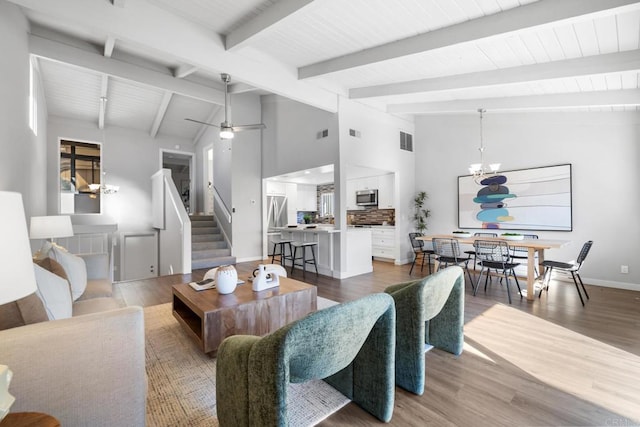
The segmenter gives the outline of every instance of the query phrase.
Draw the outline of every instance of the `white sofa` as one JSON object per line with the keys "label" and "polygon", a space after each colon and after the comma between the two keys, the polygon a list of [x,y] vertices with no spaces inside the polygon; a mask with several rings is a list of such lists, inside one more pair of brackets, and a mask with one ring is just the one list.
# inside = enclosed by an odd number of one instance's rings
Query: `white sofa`
{"label": "white sofa", "polygon": [[16,399],[10,412],[34,411],[46,413],[56,417],[64,427],[109,426],[145,426],[146,389],[144,321],[142,307],[128,307],[120,309],[33,324],[0,331],[0,363],[8,365],[14,375],[9,389]]}

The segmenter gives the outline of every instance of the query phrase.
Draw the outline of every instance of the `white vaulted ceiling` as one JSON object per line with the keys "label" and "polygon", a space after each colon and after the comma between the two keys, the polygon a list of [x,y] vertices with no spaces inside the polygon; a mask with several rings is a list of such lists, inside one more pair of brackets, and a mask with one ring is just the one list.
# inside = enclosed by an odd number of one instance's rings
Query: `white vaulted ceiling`
{"label": "white vaulted ceiling", "polygon": [[640,100],[640,1],[624,0],[369,0],[92,0],[8,0],[21,6],[32,25],[31,51],[38,59],[50,114],[99,122],[101,96],[108,99],[103,120],[106,126],[114,125],[197,140],[202,128],[183,120],[185,116],[207,122],[219,111],[223,98],[220,72],[232,74],[232,92],[276,93],[332,112],[337,110],[339,96],[348,97],[394,114],[422,114],[444,112],[474,112],[480,107],[496,111],[577,109],[588,110],[637,110]]}

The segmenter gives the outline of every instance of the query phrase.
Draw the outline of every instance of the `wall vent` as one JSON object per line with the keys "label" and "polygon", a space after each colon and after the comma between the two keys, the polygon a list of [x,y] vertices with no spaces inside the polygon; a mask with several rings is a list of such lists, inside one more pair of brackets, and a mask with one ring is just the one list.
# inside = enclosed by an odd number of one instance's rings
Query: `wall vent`
{"label": "wall vent", "polygon": [[412,135],[401,131],[400,134],[400,149],[403,150],[413,152],[413,139]]}
{"label": "wall vent", "polygon": [[349,129],[349,134],[350,136],[360,138],[361,136],[361,132],[354,129]]}
{"label": "wall vent", "polygon": [[317,139],[320,139],[328,137],[328,129],[324,129],[324,130],[317,132]]}

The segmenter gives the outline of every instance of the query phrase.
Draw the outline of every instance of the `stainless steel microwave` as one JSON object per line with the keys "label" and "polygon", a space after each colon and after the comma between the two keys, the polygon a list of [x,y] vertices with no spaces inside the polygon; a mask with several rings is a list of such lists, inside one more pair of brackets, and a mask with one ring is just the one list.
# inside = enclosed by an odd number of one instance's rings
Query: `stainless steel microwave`
{"label": "stainless steel microwave", "polygon": [[378,206],[378,190],[363,190],[356,192],[356,205],[361,206]]}

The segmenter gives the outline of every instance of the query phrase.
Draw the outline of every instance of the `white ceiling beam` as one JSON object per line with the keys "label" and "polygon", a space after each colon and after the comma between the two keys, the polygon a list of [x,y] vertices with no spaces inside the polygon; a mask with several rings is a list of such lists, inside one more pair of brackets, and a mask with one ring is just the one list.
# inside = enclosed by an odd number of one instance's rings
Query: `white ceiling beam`
{"label": "white ceiling beam", "polygon": [[574,93],[539,95],[487,98],[469,99],[461,100],[389,105],[387,109],[387,113],[398,114],[460,113],[465,112],[476,112],[479,107],[489,111],[542,109],[588,107],[640,106],[640,89],[630,89],[628,90],[606,91],[597,91]]}
{"label": "white ceiling beam", "polygon": [[485,71],[471,73],[382,85],[349,89],[349,98],[356,99],[450,90],[539,81],[570,77],[585,76],[627,71],[640,70],[640,50],[633,50],[608,54],[577,58],[566,60]]}
{"label": "white ceiling beam", "polygon": [[177,78],[182,79],[194,73],[198,70],[198,67],[188,64],[181,64],[181,65],[174,69],[173,72],[173,76]]}
{"label": "white ceiling beam", "polygon": [[155,138],[163,121],[165,116],[172,97],[173,93],[168,91],[165,91],[157,112],[153,123],[150,132],[150,137]]}
{"label": "white ceiling beam", "polygon": [[138,45],[176,59],[183,63],[191,64],[203,70],[215,73],[225,72],[230,74],[233,78],[272,93],[334,113],[338,110],[338,96],[330,91],[297,79],[297,70],[266,56],[241,55],[225,50],[223,41],[209,30],[186,19],[167,11],[151,2],[141,1],[128,1],[125,8],[118,8],[103,0],[59,0],[53,1],[31,0],[8,0],[12,3],[57,20],[70,28],[75,25],[92,28],[98,33],[111,34],[119,40],[135,40]]}
{"label": "white ceiling beam", "polygon": [[107,95],[108,93],[108,85],[109,81],[108,79],[108,75],[104,74],[103,73],[101,81],[101,85],[99,105],[98,126],[99,129],[104,129],[105,121],[106,110],[106,106],[108,99]]}
{"label": "white ceiling beam", "polygon": [[304,79],[415,54],[423,53],[437,49],[540,26],[595,13],[606,13],[613,9],[639,3],[637,0],[541,0],[536,2],[454,25],[359,51],[298,68],[298,78]]}
{"label": "white ceiling beam", "polygon": [[47,59],[69,64],[111,76],[128,80],[144,85],[162,89],[189,97],[217,104],[224,105],[224,92],[219,90],[170,76],[162,73],[110,58],[106,58],[101,55],[51,40],[32,35],[29,35],[29,42],[30,51],[33,55]]}
{"label": "white ceiling beam", "polygon": [[106,39],[104,47],[104,56],[108,58],[111,58],[114,50],[116,39],[116,38],[110,35]]}
{"label": "white ceiling beam", "polygon": [[281,0],[270,6],[261,13],[252,19],[248,21],[227,35],[225,39],[225,46],[226,50],[234,50],[240,48],[254,37],[311,3],[314,0]]}
{"label": "white ceiling beam", "polygon": [[231,94],[238,94],[250,92],[257,90],[255,87],[244,83],[238,82],[240,83],[234,83],[229,85],[228,88],[228,92]]}

